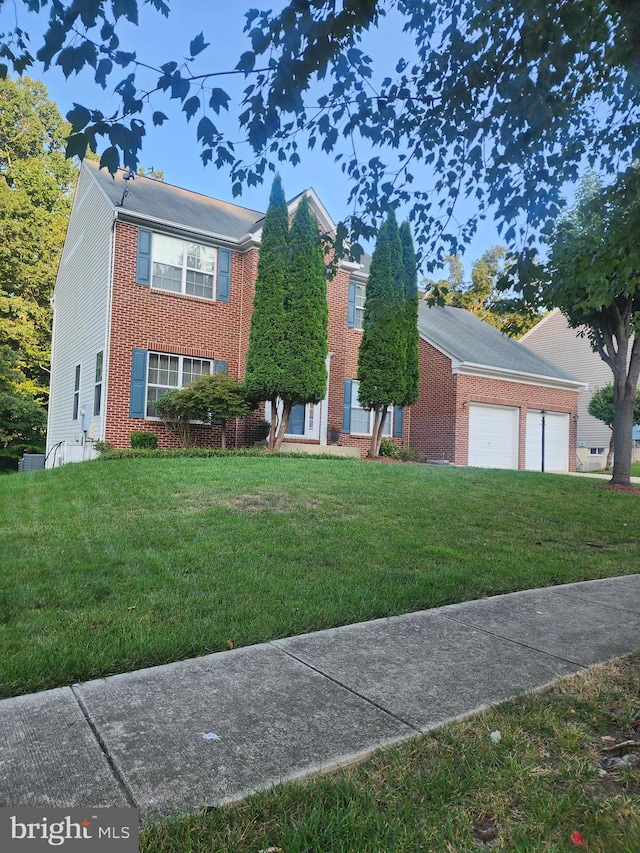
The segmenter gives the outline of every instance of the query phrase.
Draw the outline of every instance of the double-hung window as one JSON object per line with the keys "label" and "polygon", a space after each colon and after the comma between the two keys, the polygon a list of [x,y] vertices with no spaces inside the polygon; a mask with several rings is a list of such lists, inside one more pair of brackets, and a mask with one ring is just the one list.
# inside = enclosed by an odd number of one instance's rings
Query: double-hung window
{"label": "double-hung window", "polygon": [[153,237],[153,259],[151,284],[153,288],[210,299],[214,299],[216,271],[217,249],[155,233]]}
{"label": "double-hung window", "polygon": [[366,290],[365,285],[356,283],[355,286],[355,317],[354,328],[361,330],[363,329],[363,318],[364,312],[365,292]]}
{"label": "double-hung window", "polygon": [[212,360],[150,352],[148,356],[146,411],[147,417],[156,417],[155,408],[155,402],[163,393],[185,387],[199,376],[212,374]]}
{"label": "double-hung window", "polygon": [[[358,397],[359,383],[354,380],[352,384],[351,411],[351,426],[350,430],[352,434],[371,435],[373,429],[374,411],[363,408]],[[383,431],[383,436],[391,436],[392,432],[392,426],[393,410],[392,407],[388,410],[385,420]]]}

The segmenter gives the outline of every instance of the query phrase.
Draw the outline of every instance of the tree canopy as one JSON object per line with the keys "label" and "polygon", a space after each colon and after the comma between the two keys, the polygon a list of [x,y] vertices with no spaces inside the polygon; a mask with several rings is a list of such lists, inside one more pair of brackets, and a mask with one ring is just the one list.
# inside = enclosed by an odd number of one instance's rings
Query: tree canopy
{"label": "tree canopy", "polygon": [[[506,241],[532,250],[538,232],[547,229],[562,207],[565,182],[578,180],[585,163],[610,173],[625,168],[638,153],[640,54],[640,16],[633,0],[345,0],[293,0],[277,11],[246,12],[247,47],[234,68],[217,68],[208,40],[216,33],[197,33],[183,49],[172,44],[165,61],[154,66],[119,38],[122,23],[138,23],[138,0],[25,0],[16,27],[0,39],[0,60],[20,74],[38,61],[45,69],[58,64],[68,77],[88,67],[98,86],[114,85],[122,108],[111,117],[90,105],[78,104],[67,114],[73,129],[67,152],[83,156],[87,147],[101,151],[101,162],[113,172],[120,162],[135,170],[147,126],[165,124],[162,97],[180,104],[186,120],[192,120],[204,162],[229,169],[234,194],[262,180],[278,161],[299,162],[303,146],[318,147],[337,158],[349,182],[353,215],[338,229],[338,238],[372,237],[390,206],[406,205],[420,249],[453,253],[474,234],[478,221],[493,209]],[[394,19],[404,26],[405,45],[393,68],[378,66],[367,53],[366,35]],[[49,10],[49,27],[40,44],[30,47],[27,9],[40,14]],[[220,121],[221,112],[233,110],[249,148],[248,156],[239,153],[236,121],[232,137]],[[237,105],[220,84],[226,75],[241,75],[247,83]],[[456,222],[456,207],[462,198],[472,199],[477,211],[466,221]],[[157,13],[169,16],[169,0],[148,0]]]}
{"label": "tree canopy", "polygon": [[595,351],[612,370],[614,390],[614,451],[613,482],[626,485],[630,482],[633,413],[640,368],[640,246],[640,169],[632,168],[612,186],[604,187],[598,178],[591,176],[583,181],[575,206],[558,221],[551,240],[545,296],[549,303],[560,308],[572,327],[583,330]]}
{"label": "tree canopy", "polygon": [[0,80],[0,343],[10,346],[18,355],[18,366],[23,375],[23,388],[41,401],[46,401],[48,392],[51,326],[51,298],[71,205],[71,189],[77,173],[76,167],[64,157],[65,139],[68,128],[41,83],[25,77],[15,82],[9,79]]}
{"label": "tree canopy", "polygon": [[407,397],[413,397],[413,388],[407,393],[407,343],[408,337],[405,282],[403,271],[403,247],[395,215],[392,209],[380,229],[373,253],[365,294],[363,317],[363,330],[359,350],[357,376],[359,384],[358,398],[362,407],[374,411],[370,457],[378,456],[387,412],[393,405],[402,405]]}
{"label": "tree canopy", "polygon": [[17,469],[17,462],[24,452],[44,452],[44,433],[46,426],[46,412],[25,389],[24,376],[18,367],[18,355],[7,345],[0,345],[0,472]]}
{"label": "tree canopy", "polygon": [[539,322],[543,315],[537,302],[527,302],[520,294],[504,292],[502,282],[512,262],[505,246],[494,246],[483,253],[481,257],[472,263],[470,281],[465,280],[461,255],[447,256],[445,260],[449,266],[448,279],[437,281],[425,278],[424,284],[428,288],[427,299],[432,304],[448,304],[468,311],[511,337],[518,338]]}

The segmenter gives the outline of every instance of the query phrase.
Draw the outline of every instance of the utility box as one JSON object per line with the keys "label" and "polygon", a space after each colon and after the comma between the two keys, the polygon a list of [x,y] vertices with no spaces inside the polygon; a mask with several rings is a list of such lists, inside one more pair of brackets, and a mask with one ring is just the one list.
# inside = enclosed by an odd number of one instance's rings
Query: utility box
{"label": "utility box", "polygon": [[45,467],[45,454],[24,454],[22,458],[18,462],[18,471],[23,473],[38,470],[43,470]]}

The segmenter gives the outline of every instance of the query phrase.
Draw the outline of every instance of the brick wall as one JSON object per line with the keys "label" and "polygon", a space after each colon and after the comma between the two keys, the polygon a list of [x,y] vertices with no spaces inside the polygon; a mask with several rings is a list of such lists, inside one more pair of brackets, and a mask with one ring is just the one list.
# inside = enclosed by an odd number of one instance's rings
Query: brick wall
{"label": "brick wall", "polygon": [[[244,378],[258,260],[258,249],[254,247],[243,253],[232,252],[230,302],[219,302],[162,291],[136,284],[137,227],[124,223],[116,222],[111,326],[105,440],[119,447],[128,447],[131,432],[139,430],[154,431],[158,436],[160,447],[174,447],[178,444],[174,435],[159,421],[129,418],[132,349],[136,348],[173,354],[227,361],[229,375]],[[349,273],[340,269],[327,286],[329,317],[328,346],[331,353],[328,396],[328,423],[343,428],[344,378],[356,379],[358,352],[362,332],[347,326]],[[227,441],[229,446],[251,445],[257,437],[256,430],[265,410],[262,406],[251,418],[230,421],[227,425]],[[217,447],[220,442],[220,428],[194,425],[197,444]],[[364,456],[371,440],[342,433],[339,444],[358,447]],[[409,425],[409,414],[405,413],[405,435]]]}
{"label": "brick wall", "polygon": [[[113,282],[112,312],[105,439],[119,447],[128,447],[130,433],[138,429],[157,432],[160,447],[178,446],[175,437],[166,431],[162,422],[129,418],[132,349],[136,348],[227,362],[229,375],[243,377],[253,288],[245,283],[253,281],[257,252],[253,250],[244,254],[232,253],[230,292],[230,302],[218,302],[154,289],[136,284],[137,228],[126,223],[116,222]],[[258,413],[252,419],[231,421],[227,425],[227,439],[230,445],[247,443],[260,417]],[[199,444],[219,445],[219,427],[195,427]]]}
{"label": "brick wall", "polygon": [[420,399],[412,409],[409,443],[411,447],[424,453],[431,459],[443,459],[466,466],[468,459],[469,402],[518,407],[519,411],[519,431],[518,468],[525,469],[526,437],[526,418],[528,409],[539,411],[543,408],[551,412],[569,413],[569,470],[575,470],[577,442],[576,438],[577,392],[515,382],[452,373],[450,360],[427,342],[420,340]]}

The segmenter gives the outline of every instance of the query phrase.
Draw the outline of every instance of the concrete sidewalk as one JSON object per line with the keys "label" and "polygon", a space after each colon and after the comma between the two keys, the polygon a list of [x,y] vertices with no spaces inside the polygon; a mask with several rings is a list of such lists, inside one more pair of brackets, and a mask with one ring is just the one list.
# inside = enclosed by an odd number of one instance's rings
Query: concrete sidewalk
{"label": "concrete sidewalk", "polygon": [[277,781],[299,777],[366,755],[377,747],[410,737],[449,720],[640,648],[640,574],[522,592],[329,630],[116,676],[0,702],[0,806],[71,807],[136,806],[143,819],[229,801]]}

